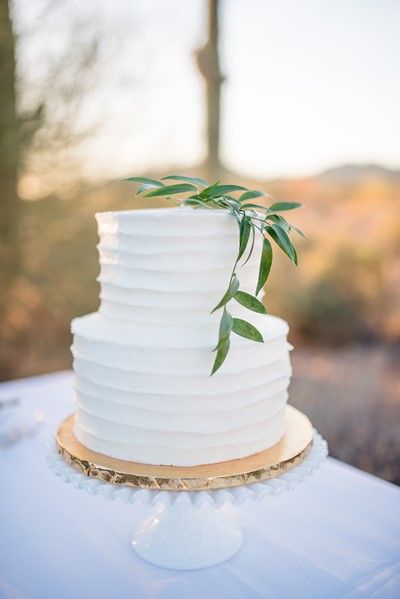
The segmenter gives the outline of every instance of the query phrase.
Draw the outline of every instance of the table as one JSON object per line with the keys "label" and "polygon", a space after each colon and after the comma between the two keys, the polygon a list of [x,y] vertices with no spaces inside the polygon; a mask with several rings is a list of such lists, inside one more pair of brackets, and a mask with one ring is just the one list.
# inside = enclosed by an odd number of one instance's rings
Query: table
{"label": "table", "polygon": [[45,456],[46,442],[54,432],[58,423],[73,410],[72,373],[64,372],[0,384],[0,394],[15,394],[27,405],[43,410],[46,420],[37,435],[2,450],[0,454],[1,485],[0,506],[0,597],[38,599],[169,598],[178,599],[317,598],[400,597],[400,488],[330,458],[314,478],[290,492],[275,498],[266,498],[262,503],[250,502],[234,510],[245,531],[245,542],[239,553],[226,563],[206,570],[185,572],[163,570],[149,565],[135,555],[130,545],[133,527],[149,510],[140,504],[126,505],[118,501],[109,502],[100,497],[93,497],[62,482],[49,471]]}

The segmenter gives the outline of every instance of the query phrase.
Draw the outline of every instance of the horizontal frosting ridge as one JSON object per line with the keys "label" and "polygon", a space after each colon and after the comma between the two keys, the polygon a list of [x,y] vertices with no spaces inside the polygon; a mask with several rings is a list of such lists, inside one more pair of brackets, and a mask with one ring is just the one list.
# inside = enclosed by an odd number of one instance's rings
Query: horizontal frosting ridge
{"label": "horizontal frosting ridge", "polygon": [[140,408],[133,409],[130,405],[115,412],[113,403],[85,394],[78,394],[78,408],[89,417],[93,417],[118,424],[154,431],[160,430],[176,432],[197,433],[206,435],[210,433],[232,432],[257,423],[262,419],[272,418],[275,413],[283,409],[287,399],[287,392],[283,392],[263,400],[248,404],[242,409],[241,422],[237,421],[235,409],[221,411],[203,412],[200,420],[197,413],[188,411],[183,414],[179,412],[158,412],[155,419],[154,410],[148,410]]}
{"label": "horizontal frosting ridge", "polygon": [[236,391],[241,390],[245,392],[247,387],[255,380],[260,381],[277,370],[283,375],[289,377],[291,373],[290,363],[288,359],[276,362],[264,368],[259,368],[254,371],[246,370],[234,374],[226,373],[219,373],[219,378],[211,382],[204,377],[209,374],[209,370],[200,374],[182,377],[177,373],[172,374],[152,372],[131,371],[99,364],[93,361],[75,358],[73,364],[76,373],[94,382],[103,383],[107,380],[111,386],[118,384],[127,385],[130,390],[140,392],[147,390],[160,394],[167,384],[173,394],[183,394],[190,392],[191,386],[196,386],[203,394],[207,394],[208,390],[223,386],[228,391]]}
{"label": "horizontal frosting ridge", "polygon": [[159,394],[147,391],[136,392],[126,388],[113,386],[113,387],[79,376],[75,386],[77,394],[86,394],[95,396],[113,403],[135,407],[145,406],[148,411],[152,410],[156,412],[172,410],[180,413],[184,412],[199,413],[223,410],[225,405],[227,410],[240,407],[263,399],[267,400],[276,393],[286,390],[289,384],[289,376],[280,375],[258,384],[249,386],[245,390],[241,389],[233,391],[223,391],[218,388],[212,393],[204,394],[205,393],[193,394],[179,394],[164,392]]}

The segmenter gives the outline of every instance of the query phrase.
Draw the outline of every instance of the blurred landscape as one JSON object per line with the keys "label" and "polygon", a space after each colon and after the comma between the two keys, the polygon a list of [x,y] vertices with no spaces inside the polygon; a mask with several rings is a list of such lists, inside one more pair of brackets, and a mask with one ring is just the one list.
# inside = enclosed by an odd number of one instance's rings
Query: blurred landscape
{"label": "blurred landscape", "polygon": [[[377,163],[340,161],[312,175],[254,176],[226,166],[220,151],[220,90],[224,83],[218,53],[217,1],[201,4],[205,14],[201,24],[205,37],[192,41],[194,56],[190,67],[201,82],[200,97],[204,98],[204,125],[205,150],[187,165],[179,159],[154,160],[149,168],[122,163],[119,169],[93,174],[91,166],[85,162],[89,140],[95,140],[103,113],[99,109],[92,120],[85,104],[107,59],[99,30],[105,23],[93,22],[72,3],[32,2],[28,11],[43,15],[42,30],[31,30],[20,14],[29,4],[0,1],[0,54],[5,55],[0,83],[0,190],[1,194],[0,249],[1,284],[0,309],[0,381],[71,368],[69,321],[74,317],[98,309],[98,276],[97,235],[94,214],[99,211],[166,205],[161,201],[133,199],[133,188],[119,180],[125,175],[162,176],[172,172],[209,176],[263,190],[280,199],[301,201],[306,208],[293,214],[292,221],[306,233],[308,239],[297,241],[300,266],[296,269],[275,252],[272,274],[267,285],[265,303],[270,312],[284,317],[290,323],[294,374],[290,401],[305,411],[328,441],[331,455],[400,485],[400,269],[400,171]],[[49,29],[55,23],[64,32],[68,50],[75,38],[75,51],[70,53],[55,43],[53,56],[37,71],[30,61],[48,49]],[[135,99],[136,90],[145,83],[122,77],[114,92]],[[109,162],[113,162],[115,146],[109,145]],[[65,11],[69,12],[68,25],[61,25]],[[119,50],[113,49],[115,61]]]}

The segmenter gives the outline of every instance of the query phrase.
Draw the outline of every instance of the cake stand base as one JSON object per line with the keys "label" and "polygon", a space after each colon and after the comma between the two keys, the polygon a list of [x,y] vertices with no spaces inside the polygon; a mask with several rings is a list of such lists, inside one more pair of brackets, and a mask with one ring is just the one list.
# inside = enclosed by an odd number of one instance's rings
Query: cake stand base
{"label": "cake stand base", "polygon": [[174,570],[202,569],[222,563],[234,555],[242,545],[242,533],[226,511],[225,504],[240,505],[250,500],[261,501],[264,497],[277,495],[294,487],[305,480],[318,469],[328,454],[327,444],[304,416],[293,407],[287,410],[287,427],[283,440],[271,449],[246,459],[213,465],[189,468],[155,467],[131,463],[122,463],[85,449],[74,438],[71,418],[62,424],[57,435],[57,444],[49,444],[48,461],[53,472],[65,482],[96,496],[111,500],[118,499],[129,505],[139,501],[156,510],[151,517],[142,522],[133,539],[133,547],[137,555],[153,565]]}
{"label": "cake stand base", "polygon": [[165,505],[159,506],[151,516],[141,524],[135,534],[132,544],[135,551],[140,557],[154,565],[170,569],[184,570],[201,569],[216,565],[226,561],[238,551],[242,543],[243,536],[241,531],[234,521],[227,515],[223,509],[217,510],[208,505],[190,509],[188,505],[176,504],[167,508]]}

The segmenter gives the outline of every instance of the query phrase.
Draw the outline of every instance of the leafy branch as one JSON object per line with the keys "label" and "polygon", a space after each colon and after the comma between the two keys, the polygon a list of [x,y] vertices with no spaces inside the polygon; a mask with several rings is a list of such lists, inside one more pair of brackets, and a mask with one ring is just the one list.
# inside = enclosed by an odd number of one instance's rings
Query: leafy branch
{"label": "leafy branch", "polygon": [[[260,190],[251,190],[239,185],[222,185],[217,182],[211,185],[204,179],[179,175],[170,175],[158,180],[142,177],[131,177],[125,180],[139,184],[136,193],[136,197],[163,197],[171,199],[175,196],[179,196],[179,202],[184,205],[208,209],[226,209],[237,222],[239,231],[238,250],[226,291],[211,313],[222,309],[219,331],[218,342],[213,351],[216,353],[211,375],[217,371],[226,359],[230,346],[230,337],[232,333],[257,342],[263,342],[263,338],[259,330],[246,320],[232,317],[227,306],[232,300],[237,302],[249,310],[261,314],[266,314],[266,309],[257,296],[269,277],[273,255],[271,240],[284,252],[293,263],[297,266],[297,252],[289,236],[293,231],[303,237],[303,233],[291,224],[279,213],[289,211],[302,206],[300,203],[279,201],[267,206],[252,202],[258,198],[274,199]],[[243,265],[248,261],[253,253],[256,235],[261,235],[263,240],[257,281],[254,295],[241,290],[237,272],[240,261],[243,260]],[[168,180],[175,183],[167,184]]]}

